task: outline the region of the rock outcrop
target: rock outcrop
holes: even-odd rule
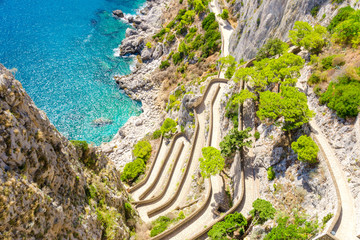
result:
[[[91,165],[86,167],[79,159],[82,154],[63,136],[56,129],[50,122],[45,113],[37,108],[20,84],[8,70],[0,64],[0,209],[0,239],[100,239],[110,233],[118,239],[128,238],[130,230],[126,224],[124,205],[127,198],[114,167],[104,157],[92,158]],[[101,218],[102,214],[109,212],[113,213],[113,225]],[[98,152],[93,156],[102,154]],[[99,203],[100,197],[103,201]]]
[[[265,0],[261,1],[245,0],[237,0],[234,6],[233,13],[238,19],[238,24],[231,37],[230,42],[230,54],[236,57],[237,60],[243,59],[248,60],[252,58],[256,55],[258,49],[270,38],[279,38],[284,41],[288,41],[288,31],[291,30],[296,21],[305,21],[314,24],[318,24],[327,25],[334,15],[336,15],[338,9],[349,4],[358,8],[360,4],[357,0],[345,1],[339,6],[327,0]],[[315,6],[321,6],[316,18],[312,17],[310,13]]]

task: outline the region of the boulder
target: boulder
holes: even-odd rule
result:
[[[127,28],[126,31],[126,36],[125,34],[126,37],[133,36],[138,34],[138,31],[134,29],[130,28]]]
[[[161,57],[163,53],[163,48],[161,44],[158,44],[155,49],[152,55],[153,58],[156,59]]]
[[[96,119],[92,121],[92,125],[97,127],[105,125],[112,124],[113,122],[113,120],[109,119],[107,119],[102,117],[97,119]]]
[[[142,52],[141,51],[141,55],[142,61],[147,61],[151,59],[152,54],[151,49],[147,48],[144,48]]]
[[[115,10],[111,13],[113,13],[113,15],[119,18],[123,18],[124,16],[124,15],[123,11],[119,10]]]
[[[144,38],[136,35],[135,35],[125,38],[122,42],[120,48],[120,53],[123,57],[123,55],[134,54],[138,54],[140,53],[142,48],[143,48]]]

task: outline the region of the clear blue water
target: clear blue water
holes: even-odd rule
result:
[[[8,0],[0,0],[0,62],[7,68],[17,68],[16,78],[21,81],[23,86],[38,107],[45,111],[52,123],[56,126],[58,130],[70,139],[84,140],[98,144],[111,139],[128,118],[141,112],[141,104],[130,99],[123,91],[119,90],[112,76],[116,74],[129,74],[132,59],[126,58],[114,57],[113,49],[117,47],[125,36],[125,31],[128,26],[122,22],[114,19],[111,15],[112,10],[121,9],[126,13],[134,14],[136,10],[143,4],[145,0]],[[92,121],[101,117],[113,120],[112,124],[97,127],[93,125]]]

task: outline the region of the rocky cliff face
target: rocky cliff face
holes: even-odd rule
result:
[[[237,23],[237,27],[231,37],[230,44],[230,54],[236,57],[237,60],[243,59],[248,60],[255,57],[258,49],[270,38],[279,38],[284,41],[288,41],[288,31],[291,30],[296,21],[304,21],[316,24],[327,25],[331,18],[337,13],[337,9],[349,4],[359,9],[360,3],[355,0],[349,0],[345,1],[340,5],[333,4],[330,0],[266,0],[259,1],[249,0],[238,0],[234,3],[232,14],[238,18]],[[316,6],[321,7],[316,18],[312,17],[310,11]]]
[[[96,172],[85,167],[79,160],[80,154],[70,142],[57,131],[43,112],[37,108],[20,84],[8,70],[0,64],[0,204],[0,239],[40,239],[44,238],[51,239],[59,238],[64,239],[74,238],[85,239],[99,239],[103,236],[115,236],[122,239],[129,236],[129,229],[126,224],[124,205],[126,198],[121,184],[113,167],[104,159],[100,157],[95,161]],[[113,224],[104,220],[102,213],[113,212]],[[100,198],[103,199],[102,205],[98,204]]]

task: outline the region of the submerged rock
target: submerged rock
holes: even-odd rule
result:
[[[113,120],[109,119],[107,119],[102,117],[94,120],[93,120],[91,124],[94,126],[99,127],[99,126],[108,125],[113,123]]]
[[[113,15],[119,18],[123,18],[124,16],[124,14],[122,10],[115,10],[111,13],[113,13]]]

